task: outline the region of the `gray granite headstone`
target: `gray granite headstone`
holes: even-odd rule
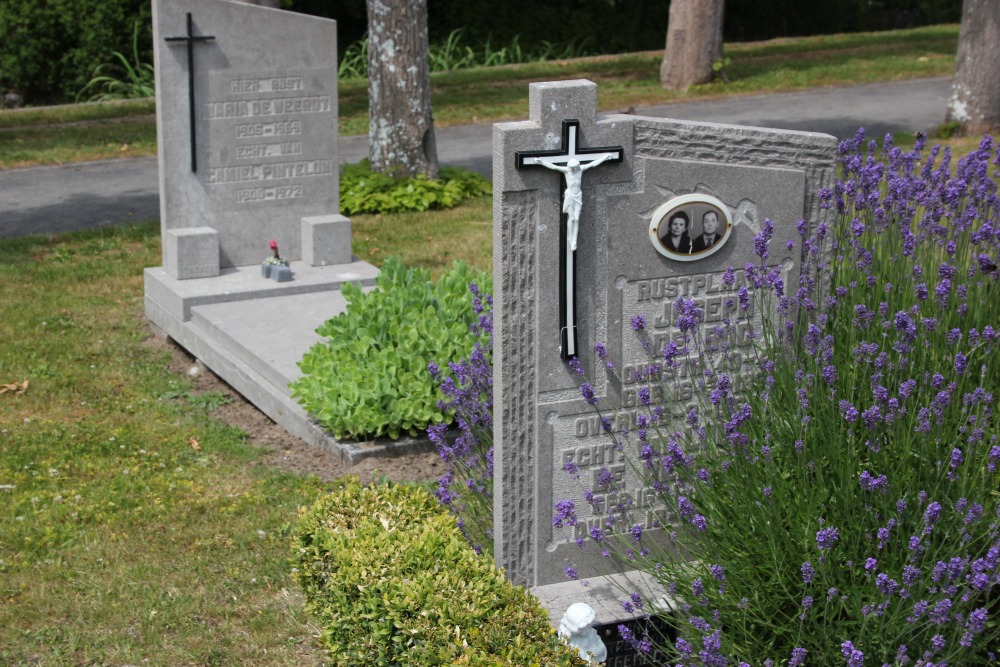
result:
[[[798,249],[785,251],[784,240],[797,238],[795,227],[800,218],[815,226],[827,213],[819,208],[818,189],[833,186],[836,139],[825,135],[618,115],[596,116],[596,84],[579,80],[531,84],[529,121],[494,125],[494,244],[495,558],[511,580],[538,590],[566,586],[565,566],[573,564],[582,576],[610,573],[608,559],[585,556],[573,541],[552,526],[553,502],[567,498],[576,500],[580,534],[600,522],[583,499],[581,485],[562,470],[568,460],[578,464],[584,487],[594,488],[596,471],[605,466],[626,486],[650,525],[674,521],[602,434],[597,414],[579,398],[579,380],[560,356],[560,248],[562,175],[547,169],[518,167],[518,153],[563,149],[562,125],[567,118],[579,120],[579,147],[621,146],[625,157],[620,163],[605,163],[583,173],[583,202],[575,264],[576,335],[579,355],[605,407],[616,406],[627,415],[636,411],[636,385],[605,382],[593,365],[594,342],[605,342],[611,357],[627,371],[647,358],[629,329],[633,315],[644,314],[655,349],[661,348],[671,333],[671,306],[679,295],[698,299],[709,328],[720,320],[722,302],[742,281],[741,268],[754,259],[752,239],[768,217],[776,226],[769,262],[782,265],[786,285],[797,285]],[[684,248],[668,247],[669,220],[681,210],[692,220]],[[692,383],[683,381],[666,402],[673,415],[683,414],[692,402]],[[705,250],[695,247],[710,210],[720,219],[715,243]],[[738,268],[736,287],[724,286],[720,277],[729,265]],[[599,623],[611,620],[596,605]],[[582,599],[589,590],[572,583]]]
[[[165,268],[174,279],[213,276],[222,268],[260,263],[268,254],[268,241],[277,240],[283,257],[316,265],[350,262],[350,245],[332,244],[334,237],[348,237],[328,224],[317,226],[302,220],[339,214],[337,107],[336,23],[331,20],[222,0],[153,0],[161,213]],[[303,257],[303,245],[333,253]],[[217,265],[204,260],[217,247]],[[302,237],[314,231],[320,236],[316,240]]]

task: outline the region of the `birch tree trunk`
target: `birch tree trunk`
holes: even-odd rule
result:
[[[968,134],[983,134],[1000,128],[1000,3],[995,0],[964,0],[953,88],[946,120],[960,123]]]
[[[373,171],[403,176],[425,175],[430,178],[437,177],[438,165],[432,111],[428,53],[427,0],[366,0],[368,19],[369,111],[369,157]]]
[[[663,87],[672,90],[683,90],[692,85],[711,82],[713,75],[713,63],[722,60],[724,0],[671,0],[669,12],[665,51],[660,70],[660,79]]]

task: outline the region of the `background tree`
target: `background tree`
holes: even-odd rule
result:
[[[971,134],[982,134],[1000,128],[1000,3],[995,0],[963,0],[962,15],[953,89],[946,120],[960,123],[965,131]]]
[[[713,64],[722,58],[724,0],[671,0],[669,12],[665,52],[660,71],[660,79],[663,87],[672,90],[683,90],[692,85],[711,82],[714,73]]]
[[[431,178],[437,177],[438,165],[432,113],[428,50],[427,0],[366,0],[368,19],[369,160],[374,171],[403,176],[425,175]]]

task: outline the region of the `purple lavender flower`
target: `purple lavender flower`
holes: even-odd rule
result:
[[[631,325],[634,331],[639,332],[646,328],[646,320],[644,315],[639,314],[632,317],[631,321]]]
[[[964,374],[968,364],[967,357],[960,352],[955,354],[954,367],[956,374],[960,375]]]
[[[640,402],[645,406],[649,406],[651,402],[651,399],[649,386],[644,386],[640,387],[637,391],[637,396]]]
[[[597,405],[598,401],[592,386],[587,382],[581,383],[580,389],[581,395],[588,404],[593,405]]]
[[[850,401],[842,400],[839,403],[840,412],[846,421],[853,423],[858,419],[859,413],[858,411]]]
[[[948,622],[951,618],[950,611],[952,607],[952,601],[946,598],[939,601],[932,609],[929,616],[932,622],[939,625],[942,625]]]
[[[867,471],[863,471],[860,476],[860,483],[862,488],[866,491],[874,491],[879,490],[884,491],[888,490],[888,478],[884,475],[880,475],[876,477],[872,475]]]
[[[841,650],[842,654],[847,661],[848,667],[863,667],[864,661],[864,653],[859,650],[855,649],[854,645],[850,641],[846,641],[841,644]]]
[[[836,543],[839,538],[839,532],[837,528],[830,526],[832,527],[824,528],[817,532],[816,539],[818,547],[822,550],[829,550]]]
[[[804,583],[808,584],[812,583],[815,573],[811,562],[807,561],[802,564],[801,568],[801,572]]]
[[[923,518],[925,525],[929,531],[930,527],[934,525],[939,519],[942,508],[940,504],[936,502],[931,502],[927,507],[924,513]]]
[[[556,513],[553,518],[553,525],[559,529],[564,525],[569,526],[575,526],[577,523],[577,518],[575,512],[575,504],[571,499],[567,499],[554,503]]]
[[[805,662],[808,653],[807,649],[801,647],[797,647],[792,649],[791,657],[787,667],[801,667]]]

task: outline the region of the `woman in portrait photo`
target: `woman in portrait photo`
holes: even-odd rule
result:
[[[679,254],[690,254],[692,250],[692,243],[688,232],[690,224],[689,216],[684,211],[679,211],[670,216],[667,228],[667,234],[660,239],[662,243],[669,251]]]

